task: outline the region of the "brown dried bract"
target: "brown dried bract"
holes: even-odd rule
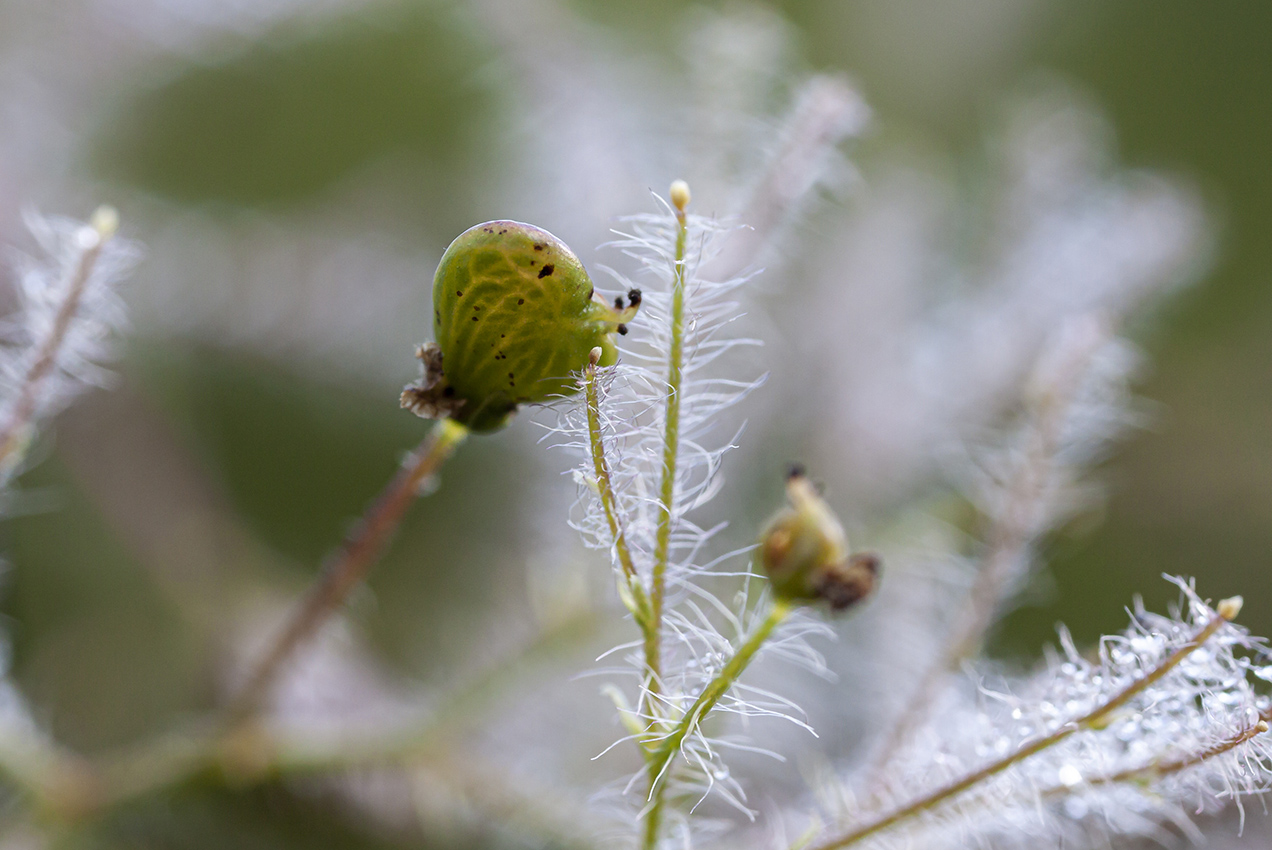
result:
[[[421,362],[421,380],[405,386],[400,397],[400,405],[424,419],[441,419],[454,416],[464,405],[466,401],[454,397],[454,390],[444,378],[442,352],[437,343],[428,343],[417,348],[416,356]]]

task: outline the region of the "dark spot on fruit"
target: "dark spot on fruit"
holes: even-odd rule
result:
[[[617,332],[621,335],[625,335],[629,332],[626,324],[619,324],[617,327]]]
[[[589,289],[589,292],[585,300],[591,301],[595,293],[594,287]]]
[[[510,372],[508,374],[510,379],[516,378],[515,377],[514,373]]]
[[[471,320],[475,322],[478,321],[478,317],[477,316],[473,316]]]
[[[500,338],[505,338],[506,336],[506,334],[501,333],[500,336]]]
[[[443,390],[443,396],[449,398],[454,396],[455,390],[453,386],[446,386]]]
[[[440,312],[439,310],[435,310],[435,320],[440,322]]]
[[[473,311],[478,311],[482,308],[481,307],[480,305],[474,305],[473,309],[475,310]]]
[[[522,298],[517,301],[518,305],[523,305],[525,302],[525,300],[526,299]]]
[[[554,273],[555,269],[554,264],[546,264],[539,270],[538,278],[541,279]]]
[[[463,296],[463,292],[459,290],[457,290],[456,293],[457,297],[461,297]]]
[[[541,251],[545,249],[545,244],[541,243],[537,243],[533,246],[535,251]]]
[[[628,300],[632,306],[636,306],[640,304],[642,299],[641,289],[633,288],[628,292]]]

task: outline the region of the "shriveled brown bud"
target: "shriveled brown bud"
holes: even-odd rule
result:
[[[870,553],[850,554],[847,538],[840,522],[803,473],[796,468],[788,478],[787,489],[790,506],[782,510],[769,522],[761,536],[760,560],[777,597],[798,601],[826,600],[835,612],[848,607],[869,595],[874,588],[880,565],[878,557]]]

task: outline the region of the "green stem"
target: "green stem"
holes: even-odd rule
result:
[[[702,691],[669,734],[659,742],[647,766],[650,783],[650,804],[646,819],[644,850],[652,850],[656,847],[665,801],[666,776],[685,739],[694,732],[722,698],[737,681],[774,630],[791,612],[791,602],[776,599],[765,617],[743,643],[720,671]]]
[[[632,612],[646,637],[647,647],[651,636],[649,602],[648,597],[636,571],[618,510],[618,505],[606,456],[600,420],[600,410],[596,365],[592,362],[585,371],[585,388],[587,417],[594,473],[598,491],[626,584],[622,594],[624,602]]]
[[[853,845],[864,839],[934,808],[1018,763],[1063,741],[1079,731],[1101,728],[1110,715],[1167,674],[1211,637],[1228,619],[1217,614],[1186,643],[1177,649],[1150,672],[1135,680],[1106,702],[1049,734],[1024,745],[1014,752],[844,835],[816,846],[813,850],[836,850]]]
[[[678,465],[680,418],[680,393],[682,381],[685,302],[687,219],[683,208],[678,208],[676,247],[665,419],[663,463],[659,502],[660,512],[656,535],[650,594],[652,640],[646,642],[646,660],[650,690],[656,692],[661,674],[661,627],[671,538],[675,482]]]

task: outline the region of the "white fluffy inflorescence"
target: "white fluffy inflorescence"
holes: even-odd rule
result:
[[[101,208],[88,224],[64,218],[27,215],[27,224],[40,249],[40,256],[17,255],[15,263],[19,307],[3,324],[4,353],[0,357],[0,486],[7,483],[22,465],[26,447],[41,422],[60,411],[82,388],[103,385],[108,375],[99,364],[109,354],[110,337],[127,323],[125,310],[114,289],[131,270],[141,253],[135,244],[115,237],[118,221],[113,209]]]
[[[712,220],[690,215],[685,218],[683,369],[679,384],[679,452],[675,459],[664,611],[661,621],[661,676],[649,682],[642,640],[615,648],[627,663],[601,671],[638,683],[631,689],[610,688],[629,735],[622,739],[656,743],[667,736],[723,667],[769,606],[748,566],[734,568],[749,549],[708,555],[708,545],[725,525],[701,526],[691,516],[721,490],[721,459],[733,446],[739,431],[722,429],[723,414],[764,380],[734,378],[720,370],[728,354],[758,341],[729,335],[729,327],[741,314],[733,294],[749,277],[713,282],[699,275],[726,229]],[[624,286],[642,290],[641,311],[618,366],[603,370],[597,376],[601,430],[618,516],[640,583],[650,588],[658,549],[658,531],[665,507],[659,491],[664,469],[679,222],[675,210],[659,199],[663,212],[627,218],[613,245],[639,264],[640,272],[631,280],[611,271]],[[687,803],[671,810],[672,834],[685,826],[673,810],[691,808],[712,792],[750,816],[745,793],[721,756],[735,750],[758,751],[745,738],[713,724],[709,734],[698,722],[678,747],[678,756],[664,777],[667,798]],[[575,477],[582,486],[572,521],[588,546],[610,552],[622,594],[626,594],[627,579],[598,489],[584,404],[565,409],[559,431],[584,457]],[[762,647],[760,653],[783,658],[820,673],[825,664],[805,638],[830,630],[817,619],[795,612]],[[754,688],[735,682],[712,711],[749,717],[780,716],[804,725],[800,708],[780,695]],[[649,779],[643,771],[619,787],[642,808],[649,804]]]
[[[1127,631],[1103,639],[1094,658],[1082,655],[1063,633],[1060,650],[1034,676],[968,689],[943,702],[939,715],[915,733],[888,766],[888,781],[864,789],[850,780],[830,796],[839,833],[818,847],[1043,847],[1104,846],[1112,836],[1144,836],[1164,840],[1175,830],[1199,838],[1189,818],[1272,788],[1272,739],[1266,734],[1272,703],[1255,689],[1256,680],[1272,676],[1272,659],[1263,643],[1229,621],[1239,610],[1239,598],[1212,606],[1198,597],[1191,583],[1176,579],[1184,601],[1169,617],[1149,613],[1137,602]]]

